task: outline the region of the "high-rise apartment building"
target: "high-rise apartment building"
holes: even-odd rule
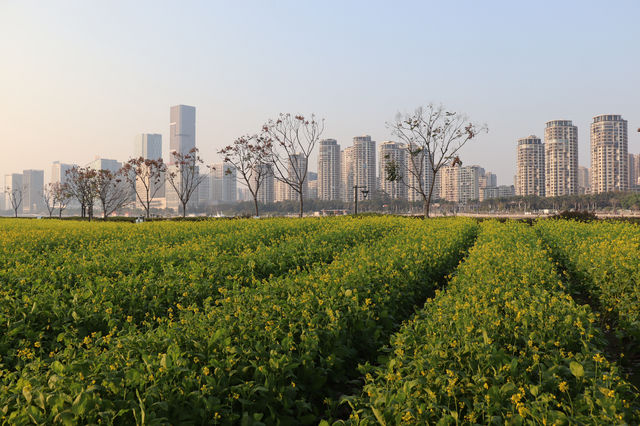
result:
[[[162,134],[153,134],[143,133],[136,136],[134,144],[134,154],[135,158],[141,157],[145,159],[153,160],[162,159]]]
[[[23,212],[23,208],[24,204],[23,201],[24,197],[25,189],[23,185],[23,178],[22,174],[16,173],[5,175],[4,186],[5,209],[9,210],[13,210],[12,196],[18,206],[17,213],[19,214]]]
[[[432,203],[435,199],[440,198],[439,176],[434,177],[432,167],[429,158],[429,153],[424,150],[419,148],[414,145],[405,145],[406,155],[406,173],[408,186],[407,195],[408,202],[424,202],[423,198],[419,188],[428,196],[433,181],[433,189],[431,199]]]
[[[545,164],[545,196],[551,197],[575,194],[577,190],[578,150],[578,134],[577,127],[569,120],[554,120],[546,123],[545,132],[545,152],[544,156]]]
[[[24,170],[22,174],[23,194],[23,212],[33,214],[42,212],[45,208],[43,199],[44,181],[44,170]]]
[[[317,194],[318,198],[322,200],[340,200],[340,183],[341,179],[340,156],[340,147],[335,139],[324,139],[319,142],[318,165],[318,171]]]
[[[211,173],[210,188],[210,199],[214,204],[233,203],[237,201],[237,174],[236,169],[233,165],[226,163],[219,163],[213,165]]]
[[[257,198],[258,202],[265,204],[273,203],[275,199],[275,178],[272,165],[270,164],[263,164],[258,166],[261,170],[261,175],[264,176],[257,193]],[[255,187],[255,179],[257,175],[254,173],[254,181],[251,187]]]
[[[253,201],[252,195],[251,194],[248,188],[238,188],[237,191],[237,200],[241,202],[249,201]]]
[[[206,207],[213,204],[212,195],[213,195],[212,180],[213,171],[208,169],[208,173],[200,174],[201,181],[196,190],[198,194],[198,202],[200,207]]]
[[[346,202],[350,202],[354,201],[354,190],[353,188],[355,184],[354,175],[355,147],[354,146],[350,146],[341,151],[341,158],[340,162],[341,170],[341,199]]]
[[[517,156],[516,194],[522,196],[530,195],[545,196],[545,177],[544,146],[541,141],[537,136],[532,135],[525,138],[518,139]]]
[[[589,168],[582,166],[578,166],[578,193],[585,194],[590,192],[590,173]]]
[[[289,162],[287,166],[286,176],[286,180],[287,181],[276,178],[274,190],[274,201],[276,202],[294,200],[299,200],[299,194],[295,188],[299,187],[297,184],[303,176],[305,176],[302,188],[302,193],[303,199],[308,198],[308,193],[309,173],[307,165],[308,162],[306,157],[302,154],[294,154],[289,156]],[[296,186],[289,185],[286,181],[292,183]]]
[[[640,154],[628,154],[629,185],[629,189],[639,188],[640,184]]]
[[[373,194],[377,189],[376,168],[376,142],[371,139],[371,136],[366,135],[353,138],[354,157],[353,164],[353,173],[354,185],[358,185],[358,200],[364,199],[364,195],[361,189],[368,190],[369,194]]]
[[[317,179],[309,180],[308,185],[308,199],[318,199],[318,179],[316,178]]]
[[[480,196],[480,177],[485,174],[485,170],[481,167],[477,165],[473,165],[469,166],[464,166],[459,168],[459,179],[458,202],[465,203],[475,200],[479,200]]]
[[[299,182],[304,176],[304,181],[302,187],[302,193],[303,199],[308,198],[308,184],[309,180],[308,161],[304,154],[299,153],[290,155],[288,169],[288,180],[292,182]],[[285,196],[287,200],[299,200],[300,194],[289,185],[286,185]]]
[[[593,118],[591,125],[591,192],[596,193],[627,190],[629,186],[627,121],[619,115],[600,115]]]
[[[397,179],[392,181],[388,179],[387,170],[389,165],[394,164],[398,177],[404,180],[408,179],[407,162],[407,150],[405,144],[392,141],[385,141],[380,144],[379,149],[379,170],[380,190],[393,199],[407,199],[407,184]]]
[[[58,162],[60,161],[56,161],[52,163],[51,184],[61,183],[65,183],[68,178],[67,171],[72,169],[76,165],[70,164],[66,164]]]
[[[478,201],[485,201],[485,189],[490,188],[497,188],[497,177],[495,173],[490,172],[486,172],[479,177],[479,196]]]
[[[175,105],[170,108],[170,152],[177,152],[182,154],[186,154],[196,146],[196,110],[194,106],[180,105]],[[169,163],[174,163],[173,158],[170,158]]]
[[[276,178],[274,181],[274,197],[273,202],[280,202],[289,200],[290,193],[289,192],[289,188],[287,184],[281,180]]]
[[[456,164],[457,165],[445,165],[439,170],[440,176],[440,198],[447,201],[456,202],[460,202],[460,166]]]

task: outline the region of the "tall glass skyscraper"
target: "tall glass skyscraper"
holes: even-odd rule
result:
[[[143,157],[144,159],[155,160],[162,158],[162,138],[161,134],[152,134],[144,133],[136,136],[134,146],[134,152],[135,158]]]
[[[196,127],[196,114],[195,107],[184,105],[177,105],[170,108],[170,152],[177,152],[182,154],[186,154],[196,146],[195,135]],[[169,162],[172,163],[174,159],[170,159]]]

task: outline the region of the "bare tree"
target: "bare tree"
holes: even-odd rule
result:
[[[429,215],[429,211],[435,182],[437,174],[444,165],[461,163],[458,157],[458,152],[469,140],[473,139],[481,132],[488,131],[485,125],[480,126],[469,121],[467,117],[456,112],[447,111],[443,106],[430,105],[417,108],[412,114],[398,115],[393,123],[387,123],[393,134],[403,142],[407,144],[408,156],[407,176],[403,176],[402,172],[394,161],[389,162],[385,171],[387,180],[394,181],[399,181],[418,193],[423,198],[423,211],[426,219]]]
[[[280,114],[277,120],[269,120],[263,127],[263,132],[272,142],[272,154],[270,159],[275,171],[276,179],[288,185],[298,198],[300,207],[299,216],[303,216],[303,207],[304,192],[308,168],[308,160],[324,129],[324,120],[316,121],[314,114],[308,119],[301,115]]]
[[[156,160],[146,159],[139,157],[128,161],[124,167],[125,176],[134,187],[137,199],[144,208],[147,218],[150,218],[150,207],[153,200],[162,188],[166,170],[166,166],[161,158]]]
[[[68,204],[72,197],[70,193],[69,188],[67,184],[57,182],[57,183],[52,184],[53,204],[58,206],[59,214],[59,218],[61,218],[63,210],[65,210]]]
[[[75,166],[71,169],[66,171],[67,177],[67,190],[69,195],[77,200],[81,207],[81,217],[88,217],[90,221],[93,216],[93,206],[97,197],[96,182],[97,171],[91,168],[86,168]]]
[[[109,170],[101,169],[96,172],[95,179],[95,186],[96,196],[100,202],[103,214],[103,219],[110,215],[117,210],[123,207],[129,200],[130,188],[127,184],[127,180],[122,175],[126,172],[122,169],[114,173]]]
[[[5,192],[8,197],[13,211],[16,218],[18,217],[18,210],[19,210],[23,200],[23,189],[20,187],[16,188],[6,187]]]
[[[43,200],[47,209],[49,213],[49,218],[51,218],[55,209],[55,205],[56,201],[55,198],[54,189],[55,183],[49,183],[43,188],[42,195]]]
[[[238,138],[231,144],[218,152],[224,156],[224,162],[233,165],[238,173],[242,178],[245,184],[253,197],[256,217],[259,217],[259,210],[258,197],[259,191],[266,177],[273,172],[272,165],[268,163],[271,151],[271,142],[265,136],[252,135],[254,136],[245,136]]]
[[[186,215],[187,204],[205,177],[199,173],[200,166],[205,162],[200,158],[197,148],[192,148],[188,153],[184,154],[175,151],[171,153],[173,161],[168,168],[167,176],[167,180],[175,192],[182,206],[182,213],[184,218]]]

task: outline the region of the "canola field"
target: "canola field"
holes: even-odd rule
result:
[[[338,218],[215,220],[203,222],[95,223],[48,220],[0,220],[0,424],[239,424],[246,425],[545,424],[640,424],[640,227],[625,223],[542,221],[533,224],[452,218],[423,220],[393,217],[348,217]]]

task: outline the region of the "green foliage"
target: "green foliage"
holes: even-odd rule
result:
[[[640,420],[637,393],[610,356],[599,316],[589,306],[576,303],[579,297],[590,297],[619,334],[632,343],[637,329],[638,297],[636,281],[640,233],[634,225],[602,222],[542,221],[532,227],[518,223],[476,222],[468,218],[421,220],[372,216],[355,218],[231,220],[227,221],[130,223],[4,220],[0,227],[0,424],[317,424],[344,423],[383,424],[516,423],[637,424]]]
[[[542,247],[533,228],[521,224],[482,222],[482,231],[467,260],[461,265],[446,291],[438,293],[401,331],[391,338],[390,359],[381,365],[362,367],[367,379],[363,396],[351,402],[355,409],[350,420],[354,423],[371,424],[380,423],[451,424],[455,423],[508,424],[597,423],[601,424],[636,423],[640,420],[636,396],[631,387],[621,376],[616,366],[608,362],[602,354],[605,344],[596,325],[596,316],[588,306],[580,306],[567,294],[548,254]]]

